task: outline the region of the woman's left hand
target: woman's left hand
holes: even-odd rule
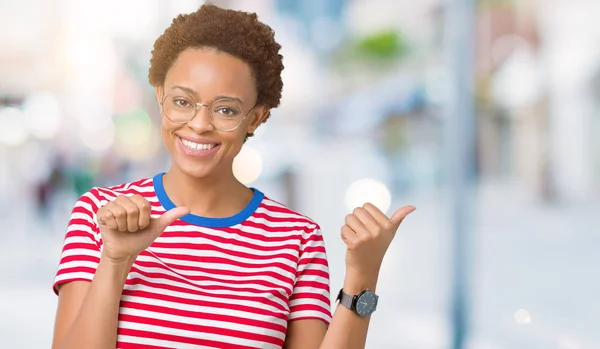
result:
[[[353,213],[346,216],[345,224],[341,229],[342,238],[347,246],[346,259],[346,279],[351,279],[367,284],[376,282],[384,256],[400,225],[406,216],[416,209],[412,206],[406,206],[399,209],[389,218],[379,209],[370,203],[367,203],[361,207],[356,208]]]

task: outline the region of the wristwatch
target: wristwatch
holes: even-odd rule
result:
[[[336,301],[339,301],[342,305],[351,310],[361,317],[365,317],[370,315],[376,310],[379,296],[374,293],[368,289],[364,290],[356,295],[350,295],[344,292],[343,287],[339,293],[337,297]]]

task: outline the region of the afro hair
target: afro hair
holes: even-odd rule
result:
[[[275,41],[275,35],[272,28],[258,20],[256,13],[251,13],[221,8],[210,4],[204,4],[196,12],[178,15],[160,37],[156,40],[150,61],[149,82],[155,87],[163,85],[168,71],[178,57],[180,53],[190,48],[212,48],[239,58],[248,64],[253,71],[257,93],[257,99],[256,104],[264,106],[269,110],[277,107],[280,103],[283,85],[281,73],[284,68],[282,56],[279,52],[282,46]]]

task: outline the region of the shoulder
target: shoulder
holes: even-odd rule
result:
[[[95,187],[95,188],[99,195],[109,199],[113,199],[117,196],[124,195],[134,195],[151,196],[155,194],[153,178],[142,178],[131,182],[123,183],[118,185],[102,187]]]
[[[94,212],[98,210],[103,205],[121,195],[141,195],[145,197],[153,196],[155,195],[153,182],[153,178],[142,178],[134,181],[116,185],[102,186],[95,186],[80,196],[75,205],[75,207],[82,206],[88,206],[89,209]]]
[[[266,195],[265,195],[259,207],[266,213],[281,220],[285,220],[291,222],[295,222],[301,225],[305,225],[314,229],[320,229],[319,224],[309,217],[294,210],[282,203],[272,199]]]
[[[318,223],[309,217],[301,213],[290,208],[284,204],[275,200],[265,195],[255,214],[255,217],[265,219],[272,225],[281,227],[285,226],[302,231],[305,238],[309,235],[321,235],[321,228]]]

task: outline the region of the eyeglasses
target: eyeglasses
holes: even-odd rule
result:
[[[164,115],[172,122],[178,124],[186,124],[192,120],[197,114],[200,107],[207,107],[210,121],[214,128],[220,131],[225,132],[233,131],[239,127],[243,121],[254,107],[249,110],[248,113],[244,113],[241,105],[237,100],[229,98],[223,98],[216,100],[209,105],[197,102],[191,96],[181,93],[169,94],[164,96],[161,103],[161,108]]]

